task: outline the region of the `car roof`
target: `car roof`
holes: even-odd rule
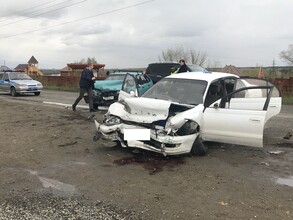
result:
[[[139,71],[115,71],[115,72],[108,74],[111,75],[126,75],[127,73],[132,75],[136,75],[143,74],[143,72]]]
[[[234,74],[219,72],[188,72],[184,73],[175,74],[165,77],[168,78],[172,78],[187,79],[204,80],[210,82],[211,82],[217,79],[225,77],[234,77],[238,78],[240,77]]]

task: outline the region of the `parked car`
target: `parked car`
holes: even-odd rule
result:
[[[130,71],[124,70],[120,70],[122,71],[116,71],[108,75],[105,80],[99,80],[95,81],[94,86],[93,92],[94,108],[104,109],[111,105],[113,103],[117,101],[119,93],[122,87],[122,85],[127,75],[131,75],[134,76],[135,81],[134,82],[138,89],[138,93],[137,96],[140,96],[146,92],[153,84],[152,80],[146,75],[142,73],[144,72],[129,70]],[[88,96],[85,96],[84,99],[87,104],[88,102]]]
[[[170,75],[174,70],[178,70],[180,66],[180,64],[175,62],[168,62],[166,63],[150,63],[147,68],[146,70],[146,74],[153,80],[154,84],[163,78]],[[187,68],[189,72],[208,72],[208,71],[201,67],[197,65],[193,64],[189,65],[187,65]]]
[[[263,79],[251,78],[241,78],[232,74],[215,72],[211,73],[196,72],[198,73],[182,73],[169,76],[161,80],[140,97],[135,97],[134,91],[128,93],[121,89],[119,101],[110,106],[103,122],[95,122],[97,131],[94,140],[101,138],[112,141],[119,141],[123,147],[138,148],[168,155],[188,154],[203,155],[208,151],[203,142],[210,141],[258,147],[263,147],[263,132],[265,123],[280,112],[282,102],[279,90],[271,83]]]
[[[32,93],[37,96],[40,95],[41,92],[43,88],[43,86],[41,82],[34,80],[29,76],[23,72],[19,72],[7,71],[0,75],[0,91],[4,91],[11,92],[9,93],[13,96],[17,96],[19,94]]]

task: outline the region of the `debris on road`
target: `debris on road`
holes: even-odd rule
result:
[[[260,165],[264,165],[269,167],[270,166],[269,163],[265,162],[260,162]]]
[[[275,151],[269,151],[267,152],[273,155],[278,155],[284,153],[284,151],[277,150]]]
[[[287,132],[285,136],[284,135],[283,139],[290,139],[292,137],[292,133],[288,132]]]

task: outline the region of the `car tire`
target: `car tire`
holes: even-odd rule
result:
[[[17,93],[15,87],[11,87],[10,90],[10,92],[11,96],[16,97],[17,95]]]
[[[40,92],[34,92],[35,97],[36,96],[39,96],[40,94]]]
[[[207,154],[208,148],[203,144],[201,139],[199,135],[194,142],[191,149],[190,154],[194,156],[205,156]]]

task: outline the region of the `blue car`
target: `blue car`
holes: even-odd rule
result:
[[[120,71],[116,71],[108,75],[105,80],[98,80],[94,82],[93,96],[94,108],[102,109],[106,109],[110,105],[118,100],[119,93],[122,87],[122,85],[127,75],[130,75],[134,77],[138,88],[138,96],[140,96],[146,92],[149,88],[153,86],[153,83],[149,76],[148,76],[142,73],[144,72],[129,70],[131,71],[122,70]],[[88,102],[88,96],[85,96],[84,99],[87,104]]]

